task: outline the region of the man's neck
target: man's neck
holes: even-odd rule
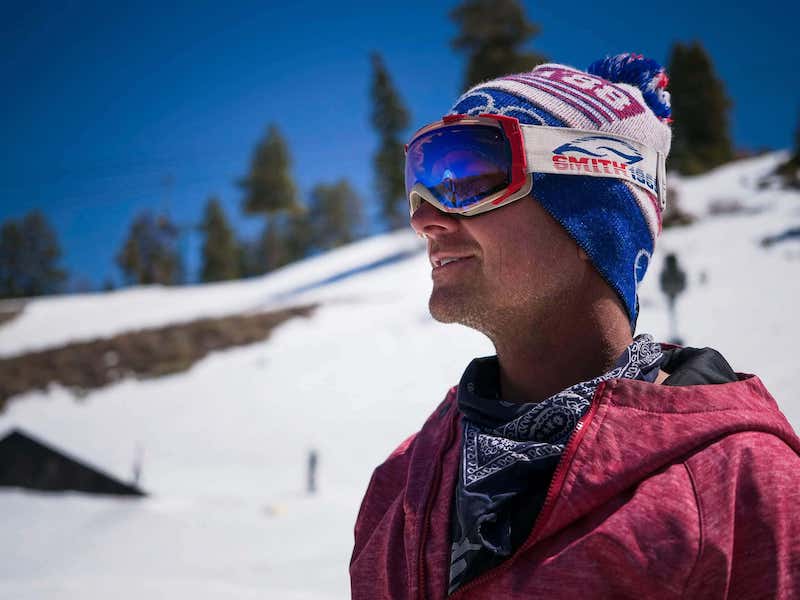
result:
[[[531,324],[528,330],[518,326],[506,335],[492,336],[499,359],[501,394],[503,400],[511,402],[539,402],[579,382],[588,380],[603,374],[613,367],[619,357],[632,340],[629,324],[626,319],[614,318],[612,306],[600,302],[593,309],[574,318],[551,319],[545,326]]]

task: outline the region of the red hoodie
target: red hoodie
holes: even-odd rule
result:
[[[757,376],[744,375],[732,383],[675,387],[618,379],[600,384],[587,414],[581,419],[561,458],[542,509],[527,540],[509,559],[463,586],[450,597],[467,599],[684,598],[800,598],[800,441]],[[454,387],[418,433],[404,442],[373,474],[355,526],[355,544],[350,569],[353,599],[445,599],[450,563],[449,521],[460,452],[462,427]]]

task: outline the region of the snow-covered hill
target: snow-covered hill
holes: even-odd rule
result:
[[[81,598],[346,598],[349,594],[347,571],[355,514],[373,467],[422,422],[473,356],[493,352],[485,338],[463,327],[438,325],[427,313],[430,268],[420,242],[410,231],[369,239],[256,280],[179,289],[141,288],[112,293],[31,301],[21,316],[0,328],[0,355],[10,356],[27,350],[167,323],[316,301],[323,305],[310,319],[296,319],[280,326],[266,342],[213,355],[186,373],[149,381],[127,380],[78,400],[62,389],[16,397],[0,417],[0,434],[17,425],[122,478],[129,478],[138,447],[144,451],[142,486],[153,495],[143,500],[120,500],[72,494],[40,494],[7,490],[1,492],[0,598],[30,599]],[[643,289],[639,331],[668,336],[665,302],[658,288],[659,256],[676,251],[689,276],[689,290],[678,302],[680,331],[688,345],[713,346],[722,351],[737,370],[759,373],[797,430],[800,426],[800,385],[793,350],[800,333],[796,304],[800,293],[800,242],[792,240],[766,248],[759,241],[800,224],[800,195],[777,190],[758,190],[756,183],[781,157],[770,155],[729,165],[702,177],[674,181],[684,209],[702,218],[693,226],[665,231]],[[311,498],[303,493],[306,455],[311,447],[320,452],[319,493]],[[723,216],[710,213],[736,203],[748,210]]]

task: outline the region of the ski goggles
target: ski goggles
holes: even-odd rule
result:
[[[482,114],[477,116],[450,115],[417,131],[406,147],[405,183],[412,216],[423,201],[430,203],[440,211],[465,216],[474,216],[508,204],[526,196],[533,191],[532,173],[546,173],[614,178],[630,182],[658,198],[662,211],[666,200],[664,155],[628,138],[605,132],[522,124],[515,118],[503,115]]]

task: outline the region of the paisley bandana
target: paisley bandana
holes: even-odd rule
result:
[[[652,382],[656,379],[663,356],[660,346],[648,335],[640,335],[629,345],[611,370],[591,380],[578,383],[538,403],[519,404],[504,402],[499,398],[499,367],[496,357],[474,359],[465,371],[458,389],[458,405],[463,417],[464,434],[459,478],[456,486],[452,522],[452,543],[449,593],[510,555],[527,537],[540,510],[557,463],[579,419],[585,414],[600,383],[613,378],[627,378]]]

